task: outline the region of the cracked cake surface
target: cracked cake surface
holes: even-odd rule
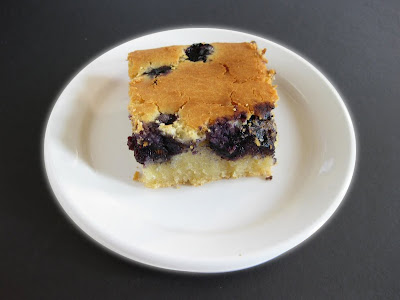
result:
[[[207,61],[200,60],[195,62],[188,60],[185,51],[190,46],[174,46],[162,48],[136,51],[129,54],[128,58],[129,66],[129,74],[131,78],[129,93],[131,100],[129,107],[130,114],[134,116],[133,125],[140,129],[140,122],[153,122],[161,113],[179,115],[178,124],[170,127],[181,127],[185,128],[178,133],[178,137],[184,140],[196,139],[204,135],[208,126],[221,117],[233,117],[243,112],[248,116],[261,114],[256,109],[258,105],[269,104],[273,106],[278,98],[276,91],[271,84],[271,79],[275,72],[265,67],[266,60],[263,55],[265,50],[259,51],[255,43],[212,43],[213,52],[207,56]],[[161,73],[157,76],[150,76],[146,74],[161,67],[171,67],[167,74]]]
[[[270,166],[275,162],[274,155],[276,136],[276,129],[272,111],[278,98],[276,90],[272,83],[274,70],[268,70],[266,66],[267,61],[264,56],[266,50],[259,50],[254,42],[248,43],[217,43],[176,46],[134,51],[128,54],[128,61],[130,82],[129,87],[130,102],[128,108],[133,134],[128,139],[128,148],[134,151],[136,160],[144,166],[143,181],[153,187],[174,185],[183,183],[198,184],[222,178],[249,176],[270,176]],[[185,159],[191,166],[196,165],[196,154],[198,160],[209,160],[222,169],[202,177],[198,173],[190,178],[178,175],[186,166],[180,159]],[[175,170],[176,176],[167,175],[169,182],[162,182],[162,168],[171,173],[174,162],[181,170]],[[252,165],[253,171],[243,166],[241,173],[235,171],[241,165],[239,160],[246,161],[248,166]],[[249,163],[252,158],[259,160],[260,167],[254,167],[255,162]],[[154,177],[159,177],[159,183],[155,184]],[[188,166],[185,173],[193,172]]]

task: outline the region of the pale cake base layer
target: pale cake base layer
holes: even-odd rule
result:
[[[260,158],[249,156],[233,161],[222,159],[207,148],[197,148],[198,153],[193,155],[191,151],[173,156],[170,161],[158,164],[151,164],[143,168],[143,173],[138,180],[142,182],[148,187],[153,188],[176,186],[182,184],[197,185],[201,185],[208,182],[226,178],[232,178],[261,176],[265,178],[271,176],[271,166],[274,165],[274,158],[268,156],[264,158]]]

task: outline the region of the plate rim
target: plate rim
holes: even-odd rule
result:
[[[175,271],[187,273],[219,273],[236,271],[253,267],[270,261],[295,249],[314,236],[314,234],[324,226],[343,202],[347,193],[350,189],[355,172],[357,160],[357,140],[356,129],[352,120],[350,111],[341,95],[328,77],[317,68],[315,64],[306,59],[296,51],[269,38],[248,32],[235,29],[208,27],[180,27],[152,32],[128,39],[104,50],[87,63],[80,67],[76,73],[72,75],[56,97],[51,107],[48,112],[43,134],[42,155],[43,164],[47,179],[48,185],[58,205],[75,227],[76,227],[88,237],[109,252],[122,258],[127,261],[154,268],[171,271]],[[98,59],[112,50],[138,39],[152,35],[163,33],[169,33],[179,31],[189,31],[192,30],[205,30],[237,33],[251,36],[265,40],[281,50],[286,52],[298,59],[304,63],[317,74],[319,78],[323,80],[336,99],[342,111],[348,126],[350,141],[351,156],[349,165],[347,165],[345,177],[339,191],[334,199],[330,204],[328,209],[322,213],[306,233],[304,229],[291,240],[286,241],[284,249],[275,255],[260,259],[262,255],[263,250],[254,251],[257,257],[256,262],[249,263],[241,267],[223,267],[218,270],[206,270],[208,267],[189,270],[186,268],[178,268],[163,266],[141,257],[135,257],[131,254],[119,248],[115,247],[110,243],[99,236],[95,231],[91,229],[76,215],[72,211],[68,205],[59,185],[56,181],[51,169],[48,155],[49,147],[47,146],[49,143],[48,130],[51,123],[53,112],[61,96],[76,77]],[[227,265],[222,263],[221,266]]]

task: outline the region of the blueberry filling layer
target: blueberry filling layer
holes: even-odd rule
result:
[[[214,52],[214,49],[212,45],[208,44],[196,43],[198,44],[193,44],[185,50],[186,55],[187,55],[189,60],[194,62],[201,61],[206,62],[207,60],[207,56],[208,56]]]
[[[168,161],[174,155],[181,153],[187,146],[177,141],[170,136],[162,134],[158,127],[159,125],[155,122],[143,124],[143,130],[138,133],[128,137],[127,145],[129,146],[129,149],[134,151],[134,154],[137,161],[142,164],[146,164],[148,162],[159,162],[157,163]]]
[[[252,116],[247,122],[243,123],[240,121],[234,121],[223,119],[218,121],[209,128],[210,130],[207,135],[207,139],[209,140],[209,145],[212,150],[222,158],[230,160],[234,160],[247,155],[264,157],[265,156],[274,154],[275,148],[274,144],[276,140],[276,129],[274,121],[271,117],[265,119],[261,119],[256,116]]]
[[[269,112],[267,118],[261,118],[257,116],[253,116],[247,121],[241,117],[234,120],[224,119],[220,119],[211,126],[206,136],[206,141],[208,141],[208,145],[219,157],[229,160],[234,160],[247,155],[264,157],[274,155],[276,136],[277,135],[275,123]],[[129,149],[134,151],[135,158],[139,163],[144,164],[152,162],[164,162],[170,160],[172,156],[179,154],[190,149],[195,153],[198,151],[189,144],[185,144],[176,140],[171,136],[162,132],[159,128],[160,123],[168,125],[173,123],[177,119],[176,115],[161,114],[155,122],[143,124],[143,130],[128,137],[128,143]]]

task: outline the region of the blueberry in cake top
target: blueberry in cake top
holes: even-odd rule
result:
[[[162,66],[158,68],[151,68],[146,72],[144,74],[149,76],[152,77],[156,77],[160,75],[169,73],[171,70],[171,66]]]
[[[185,53],[190,61],[197,62],[195,61],[200,61],[206,62],[208,56],[213,53],[214,49],[210,44],[206,44],[198,43],[199,44],[194,44],[189,47],[185,49]]]
[[[176,46],[134,51],[128,55],[130,83],[129,88],[130,102],[128,108],[132,125],[132,134],[128,139],[129,149],[133,150],[137,161],[145,166],[140,180],[150,187],[174,186],[180,184],[190,184],[197,185],[222,178],[232,178],[244,176],[258,176],[269,177],[275,160],[274,156],[277,131],[272,112],[278,97],[272,82],[274,71],[266,68],[265,50],[259,50],[253,41],[252,43],[200,43],[184,46]]]

